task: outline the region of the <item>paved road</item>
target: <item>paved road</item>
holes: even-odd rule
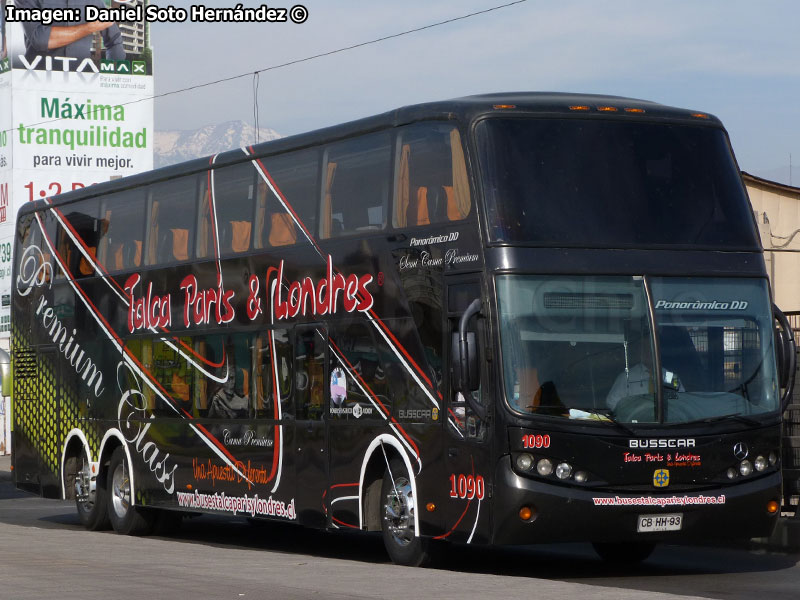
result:
[[[628,571],[610,569],[594,557],[589,545],[575,545],[497,549],[449,548],[438,569],[411,569],[390,565],[378,537],[309,531],[285,524],[255,526],[228,518],[207,516],[189,520],[173,537],[134,538],[82,530],[70,503],[40,499],[15,490],[6,479],[0,477],[0,599],[155,599],[185,597],[196,599],[277,599],[412,598],[463,599],[501,597],[505,599],[537,598],[654,599],[681,597],[797,599],[800,595],[800,556],[730,549],[660,547],[646,563]]]

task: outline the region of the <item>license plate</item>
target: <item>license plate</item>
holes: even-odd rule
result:
[[[670,514],[659,514],[639,515],[637,522],[637,532],[653,532],[674,531],[681,530],[682,526],[682,513],[672,513]]]

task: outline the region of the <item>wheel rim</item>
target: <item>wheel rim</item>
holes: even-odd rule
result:
[[[394,481],[394,488],[390,490],[386,498],[384,519],[387,524],[387,528],[394,542],[401,546],[406,546],[412,542],[415,536],[414,523],[414,512],[413,491],[409,480],[404,477],[397,477]]]
[[[131,503],[131,492],[130,479],[124,461],[118,464],[114,471],[112,478],[112,506],[115,513],[119,518],[124,518],[129,510]]]
[[[94,508],[96,492],[92,489],[91,482],[91,472],[87,461],[82,461],[81,465],[76,475],[74,484],[76,497],[78,500],[78,505],[84,512],[91,512]]]

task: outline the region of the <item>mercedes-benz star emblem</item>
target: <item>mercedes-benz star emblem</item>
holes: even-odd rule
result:
[[[742,442],[739,442],[734,445],[733,450],[734,455],[737,460],[742,460],[746,459],[749,454],[749,450],[748,445]]]

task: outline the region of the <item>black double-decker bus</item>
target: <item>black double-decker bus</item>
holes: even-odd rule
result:
[[[209,512],[288,521],[319,528],[381,531],[392,561],[421,565],[435,539],[487,545],[590,540],[604,558],[644,559],[655,545],[769,535],[780,510],[780,413],[792,385],[793,342],[784,318],[773,308],[757,230],[726,132],[713,116],[626,98],[517,92],[406,107],[377,117],[249,147],[30,203],[18,215],[12,315],[15,411],[14,474],[17,486],[50,497],[73,499],[85,527],[138,535],[179,521],[184,514]]]

